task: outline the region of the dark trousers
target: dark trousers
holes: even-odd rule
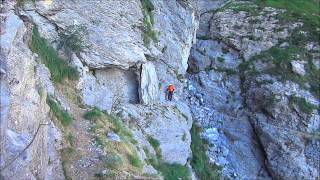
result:
[[[169,91],[168,94],[168,100],[171,101],[172,101],[173,94],[174,93]]]

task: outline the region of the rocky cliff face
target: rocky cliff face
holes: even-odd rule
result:
[[[100,160],[95,160],[95,155],[87,155],[78,160],[66,161],[65,154],[65,148],[73,143],[78,147],[74,149],[80,153],[98,153],[86,150],[92,148],[89,142],[81,142],[85,139],[94,143],[94,139],[82,138],[82,131],[86,131],[89,125],[78,116],[83,110],[76,108],[75,104],[83,104],[86,108],[95,107],[112,114],[117,113],[130,128],[136,138],[140,143],[137,147],[138,158],[147,161],[150,153],[159,151],[164,163],[176,163],[184,166],[191,155],[190,144],[191,140],[189,132],[192,124],[192,119],[189,108],[182,98],[175,103],[167,103],[165,99],[166,86],[170,83],[175,83],[177,87],[177,99],[182,93],[184,83],[176,77],[182,77],[186,70],[189,51],[193,43],[197,25],[195,10],[192,2],[182,1],[93,1],[86,1],[75,3],[71,1],[50,1],[24,2],[5,1],[2,5],[1,44],[1,66],[2,70],[1,79],[2,88],[1,95],[1,156],[1,173],[4,178],[14,177],[16,179],[30,178],[47,179],[60,179],[64,176],[70,176],[79,177],[72,168],[96,167],[95,172],[81,172],[82,178],[90,178],[94,173],[106,175],[106,171],[100,168]],[[39,31],[39,35],[64,59],[77,69],[79,76],[79,80],[59,83],[55,82],[55,75],[50,77],[50,73],[43,63],[50,68],[43,59],[48,59],[49,53],[42,54],[34,50],[33,43],[35,36],[35,28]],[[63,127],[54,119],[59,118],[51,105],[51,110],[56,117],[49,115],[49,108],[45,101],[50,103],[53,98],[65,113],[70,115],[76,124],[71,127]],[[160,178],[159,173],[144,162],[144,167],[141,173],[154,174]],[[60,127],[64,137],[56,137],[59,133],[54,130],[53,122]],[[161,145],[157,149],[150,145],[150,138]],[[77,132],[77,136],[72,140],[74,135],[70,135],[74,128],[84,128]],[[126,173],[138,175],[136,170],[128,171],[119,176],[128,177]],[[79,36],[78,42],[73,41],[72,37],[75,33]],[[63,146],[54,148],[52,140]],[[71,169],[65,167],[67,163],[71,163]],[[30,148],[23,149],[31,142]],[[23,156],[18,156],[20,152],[24,152]],[[13,164],[9,162],[16,157]]]
[[[319,58],[315,53],[319,43],[314,42],[313,35],[319,33],[308,30],[309,22],[283,20],[282,17],[288,15],[286,10],[281,10],[268,7],[263,7],[251,2],[229,2],[217,9],[206,1],[203,1],[204,7],[214,7],[210,9],[204,9],[200,19],[200,26],[197,36],[198,42],[192,49],[189,61],[190,83],[189,88],[194,95],[190,97],[192,110],[198,123],[206,129],[203,135],[210,143],[209,154],[213,162],[222,165],[224,173],[233,178],[244,177],[250,179],[319,179],[319,167],[315,155],[319,155],[317,148],[319,144],[319,98],[317,92],[318,87],[319,69],[317,65]],[[297,40],[300,35],[301,39]]]
[[[1,12],[3,16],[1,20],[1,173],[4,178],[33,179],[36,177],[43,179],[47,178],[52,173],[59,177],[60,168],[59,167],[60,163],[56,153],[55,144],[56,134],[51,131],[57,131],[48,116],[49,108],[46,102],[46,90],[41,96],[39,93],[39,87],[42,82],[40,75],[35,71],[38,60],[36,56],[31,52],[26,42],[31,29],[26,26],[22,20],[15,13],[14,2],[9,2],[2,6]],[[58,159],[48,165],[49,158]],[[18,159],[15,156],[21,152],[23,152]],[[22,150],[28,146],[30,147],[25,151]]]
[[[0,179],[91,179],[96,178],[117,179],[205,179],[217,175],[231,179],[319,179],[320,129],[319,102],[319,44],[314,37],[319,31],[308,28],[308,21],[280,19],[289,13],[283,9],[276,9],[252,2],[243,1],[175,0],[135,0],[125,1],[115,0],[103,1],[99,0],[81,1],[58,0],[28,1],[6,1],[1,2],[1,53],[1,80],[1,138]],[[208,147],[197,147],[204,150],[204,155],[191,151],[192,135],[190,131],[193,123],[202,128],[201,137],[207,141]],[[166,100],[166,88],[170,82],[177,86],[173,102]],[[209,162],[204,169],[209,168],[210,175],[198,171],[204,161]],[[199,156],[207,159],[196,161]],[[210,164],[218,166],[216,171]]]

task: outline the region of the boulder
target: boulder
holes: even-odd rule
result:
[[[290,62],[292,67],[292,71],[297,74],[303,76],[307,73],[306,72],[304,68],[304,65],[308,62],[302,61],[292,61]]]
[[[159,97],[159,83],[156,70],[152,62],[147,62],[141,66],[140,85],[139,92],[140,102],[144,104],[153,104],[157,102]]]

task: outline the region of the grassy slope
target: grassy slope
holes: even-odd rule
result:
[[[259,4],[264,6],[268,6],[281,9],[286,9],[290,13],[292,18],[294,18],[293,20],[301,19],[309,24],[312,24],[319,27],[320,23],[319,20],[320,14],[319,5],[320,1],[318,0],[258,0]]]
[[[86,113],[83,118],[90,120],[92,124],[90,129],[96,137],[96,144],[102,146],[104,150],[108,152],[109,156],[106,163],[106,166],[112,169],[117,169],[117,168],[126,166],[130,171],[137,172],[142,168],[143,164],[138,155],[133,145],[137,143],[134,139],[132,134],[129,129],[125,127],[121,120],[116,117],[107,114],[94,108]],[[114,132],[118,134],[123,142],[113,142],[109,140],[105,135],[109,132]]]

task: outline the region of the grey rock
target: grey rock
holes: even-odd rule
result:
[[[158,88],[159,90],[159,84],[158,80],[157,73],[154,66],[151,62],[146,62],[148,63],[143,64],[141,68],[141,76],[139,92],[140,96],[140,101],[144,104],[152,104],[157,102],[158,101],[159,93]]]
[[[268,49],[277,44],[279,39],[285,39],[288,35],[288,28],[280,27],[277,22],[276,18],[277,14],[281,13],[283,11],[270,8],[266,7],[261,11],[259,16],[252,16],[247,12],[243,11],[237,12],[227,8],[225,11],[217,12],[211,21],[210,32],[210,36],[220,38],[227,44],[233,47],[241,52],[246,60],[256,54]],[[247,6],[252,6],[254,9],[254,5],[249,2],[237,2],[240,3],[246,3]]]
[[[191,128],[192,124],[192,119],[184,118],[191,116],[187,106],[179,105],[182,106],[178,109],[174,104],[162,105],[153,105],[152,107],[140,105],[129,105],[129,104],[121,108],[128,113],[130,118],[125,121],[133,121],[138,124],[138,127],[144,132],[145,140],[149,136],[159,141],[160,145],[161,153],[163,160],[169,163],[178,163],[184,165],[186,164],[191,152],[190,148],[191,138],[189,132]],[[185,134],[187,136],[185,140],[181,137]],[[185,109],[182,113],[181,111],[183,106]]]
[[[50,72],[47,67],[43,64],[38,64],[36,67],[36,76],[38,83],[39,87],[39,91],[45,90],[48,95],[54,95],[55,91],[53,84],[50,79],[51,75]]]
[[[106,135],[109,140],[117,142],[121,142],[121,138],[119,137],[120,136],[115,133],[109,132],[110,133],[106,133],[108,134]]]
[[[292,61],[290,62],[292,66],[292,71],[298,74],[299,75],[304,76],[306,73],[305,68],[304,70],[304,65],[307,63],[303,61]]]

